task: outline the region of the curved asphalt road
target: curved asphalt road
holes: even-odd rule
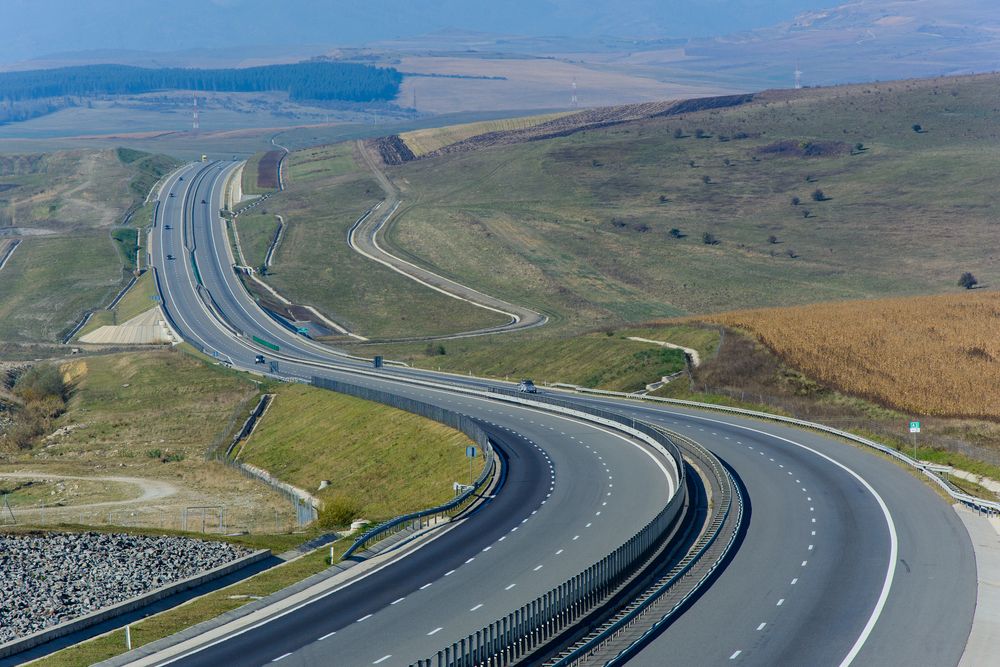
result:
[[[578,397],[579,402],[609,406],[665,425],[697,439],[727,462],[745,485],[751,508],[746,537],[732,561],[701,598],[640,653],[634,664],[875,665],[957,665],[970,628],[975,602],[975,565],[970,540],[951,508],[908,472],[870,454],[822,436],[778,425],[708,412]],[[556,425],[551,416],[464,396],[352,375],[351,363],[284,329],[260,314],[236,282],[221,226],[209,212],[218,205],[225,165],[195,165],[184,170],[187,186],[171,178],[164,190],[178,193],[163,204],[161,219],[175,221],[153,256],[167,290],[166,308],[184,337],[199,347],[230,356],[237,365],[248,367],[259,348],[214,324],[191,292],[192,263],[178,255],[181,185],[191,191],[200,272],[220,309],[239,330],[280,343],[282,358],[325,362],[348,370],[322,370],[295,362],[279,360],[279,374],[341,376],[444,404],[518,432],[506,445],[515,457],[522,438],[551,458],[556,476],[552,497],[533,514],[531,494],[516,493],[515,521],[527,511],[529,522],[485,553],[479,539],[447,540],[452,549],[477,556],[445,577],[438,568],[397,578],[379,573],[379,586],[399,585],[410,590],[403,602],[381,606],[370,618],[362,614],[330,636],[319,618],[296,615],[297,636],[265,627],[229,640],[235,648],[223,660],[259,665],[279,657],[288,664],[372,664],[403,664],[427,655],[504,612],[593,560],[641,524],[664,501],[663,476],[628,443],[579,424]],[[416,377],[479,386],[486,382],[405,369],[385,369],[384,376]],[[489,505],[464,526],[470,536],[490,531]],[[521,464],[536,469],[539,462],[525,459]],[[289,655],[274,652],[295,644]],[[178,260],[164,260],[171,247]],[[209,664],[195,655],[185,661]],[[561,570],[564,555],[574,560]],[[522,470],[514,458],[510,471]]]

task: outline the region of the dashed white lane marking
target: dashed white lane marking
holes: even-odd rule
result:
[[[588,528],[592,526],[592,522],[588,522],[585,526],[585,528]]]
[[[336,634],[336,631],[334,631],[329,633],[318,638],[318,641],[322,641]]]
[[[581,535],[576,535],[571,539],[574,541],[578,540],[580,536]]]
[[[801,567],[805,567],[806,566],[808,561],[804,560],[801,564]]]
[[[483,607],[484,605],[483,603],[479,603],[470,609],[470,613],[471,611],[475,611]]]
[[[766,627],[767,623],[766,622],[762,622],[756,629],[758,631],[762,630]]]
[[[497,541],[501,542],[504,541],[507,537],[508,536],[503,536]]]
[[[815,536],[816,535],[816,531],[814,530],[812,530],[811,533],[812,536]]]
[[[785,600],[784,597],[777,602],[776,606],[782,606]]]
[[[393,655],[389,654],[372,662],[374,663],[371,664],[379,664],[392,657],[392,656]]]
[[[564,549],[560,549],[554,553],[556,554],[554,555],[559,555],[564,552]]]
[[[405,597],[401,597],[389,604],[394,605],[395,605],[405,600]]]
[[[811,551],[812,551],[814,547],[815,546],[811,544],[809,545],[808,546],[808,550]]]
[[[433,630],[427,633],[427,636],[431,636],[439,632],[443,629],[442,627],[438,627]]]
[[[358,619],[357,620],[356,622],[362,622],[373,616],[373,614],[368,614]]]
[[[794,585],[797,583],[798,579],[799,578],[793,578],[790,583],[792,584],[790,585]]]
[[[810,501],[811,503],[812,499],[812,498],[807,496],[807,501]]]
[[[289,652],[278,657],[273,659],[272,662],[277,662],[291,655],[293,653]]]
[[[505,587],[505,590],[509,590],[516,586],[516,583],[513,583]]]
[[[442,575],[446,577],[449,576],[455,572],[455,570],[454,569],[444,573],[446,574]]]
[[[430,582],[420,587],[419,590],[423,590],[431,586],[432,584],[432,582]]]
[[[475,560],[475,557],[470,557],[465,561],[465,565],[466,564],[470,563]]]
[[[728,658],[731,660],[735,660],[742,652],[741,650],[737,650]]]
[[[533,567],[533,571],[537,571],[541,569],[542,569],[543,565],[539,564],[541,565],[537,565],[534,569]]]

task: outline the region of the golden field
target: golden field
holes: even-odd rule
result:
[[[530,127],[568,115],[574,112],[561,112],[549,114],[485,121],[410,131],[399,135],[404,142],[418,158],[441,148],[478,135],[494,132],[518,130]]]
[[[726,312],[701,319],[749,331],[791,365],[815,379],[848,393],[904,410],[926,415],[1000,418],[1000,292],[977,290],[958,294],[829,303],[793,307]]]

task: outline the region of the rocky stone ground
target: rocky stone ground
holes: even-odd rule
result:
[[[43,533],[28,535],[0,535],[0,644],[19,638],[225,564],[250,553],[250,549],[226,543],[178,537],[91,533]]]

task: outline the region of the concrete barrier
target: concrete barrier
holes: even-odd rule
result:
[[[144,594],[13,641],[0,645],[0,658],[5,658],[61,637],[138,609],[182,591],[190,589],[227,575],[271,556],[271,550],[259,550],[247,556],[227,564],[154,590]]]

